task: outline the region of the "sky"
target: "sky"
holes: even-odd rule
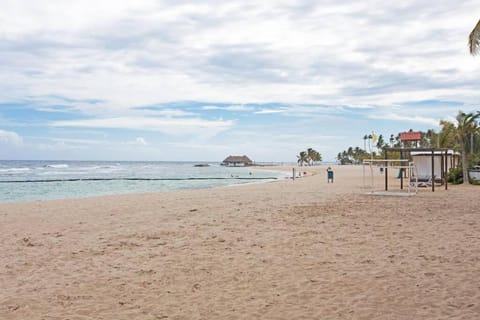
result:
[[[478,21],[478,1],[446,0],[395,1],[321,0],[220,1],[146,0],[81,0],[1,0],[0,5],[0,159],[83,160],[222,161],[227,155],[247,155],[257,162],[294,162],[300,151],[312,148],[320,152],[324,161],[334,161],[337,154],[351,146],[363,146],[363,136],[372,132],[388,137],[401,131],[439,129],[439,120],[453,120],[460,109],[466,112],[479,110],[480,96],[479,84],[480,58],[469,55],[467,42],[469,33]]]

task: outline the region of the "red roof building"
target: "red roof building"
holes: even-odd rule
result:
[[[421,139],[421,132],[415,132],[409,131],[411,132],[404,132],[400,133],[400,139],[402,142],[407,141],[420,141]]]

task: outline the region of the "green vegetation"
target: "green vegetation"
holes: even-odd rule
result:
[[[469,36],[469,45],[470,53],[473,55],[477,54],[480,50],[480,19],[472,31]]]
[[[462,184],[464,180],[463,179],[463,171],[461,166],[457,166],[459,167],[451,168],[450,169],[448,173],[448,182],[454,184]]]
[[[353,148],[349,146],[348,150],[345,150],[337,154],[337,159],[342,165],[349,164],[360,164],[364,159],[369,158],[370,158],[370,156],[365,150],[358,147]]]
[[[480,131],[477,120],[480,116],[480,112],[475,113],[477,114],[460,112],[459,112],[456,118],[457,123],[456,124],[446,121],[440,121],[440,125],[442,126],[442,131],[446,131],[447,138],[445,142],[449,146],[443,146],[446,148],[452,148],[461,152],[463,173],[463,181],[468,183],[468,168],[474,165],[472,162],[474,153],[474,138],[479,136]],[[470,144],[470,151],[469,149]]]
[[[308,148],[307,151],[301,151],[297,157],[297,162],[300,166],[309,165],[314,165],[322,161],[322,159],[321,154],[317,151],[311,148]]]

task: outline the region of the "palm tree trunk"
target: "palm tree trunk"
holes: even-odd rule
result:
[[[470,184],[468,173],[467,163],[466,154],[466,150],[464,146],[462,149],[461,155],[462,157],[462,163],[463,179],[463,183],[466,184]]]

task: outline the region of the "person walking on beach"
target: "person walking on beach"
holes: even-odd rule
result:
[[[331,167],[328,167],[326,171],[327,171],[327,181],[328,183],[332,182],[333,184],[334,178],[334,173]]]

